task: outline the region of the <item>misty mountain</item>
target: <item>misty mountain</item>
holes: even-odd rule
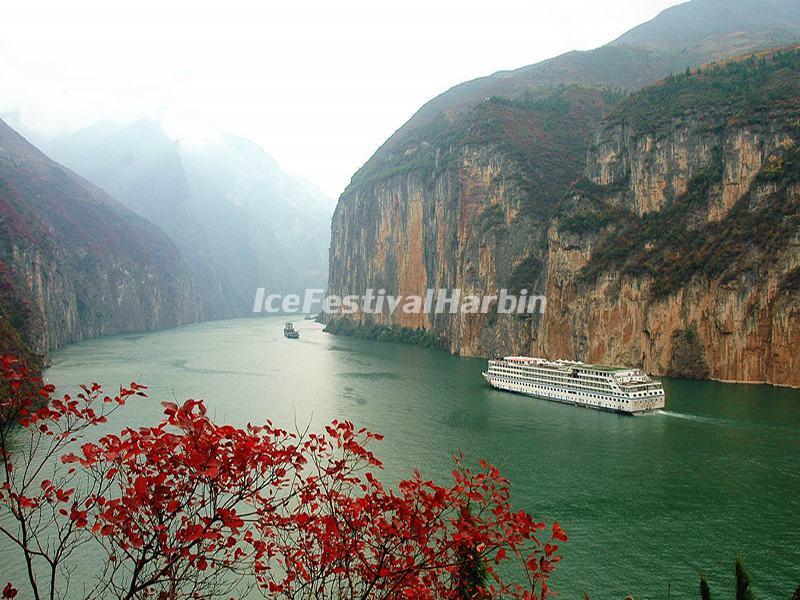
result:
[[[246,139],[227,134],[212,142],[199,147],[185,147],[181,152],[198,211],[206,227],[224,227],[218,217],[219,202],[222,197],[226,206],[242,212],[249,220],[248,227],[254,246],[263,253],[274,252],[274,258],[292,266],[292,273],[287,273],[285,287],[325,287],[330,236],[330,218],[336,203],[310,182],[283,172],[277,163],[263,149]],[[270,236],[262,235],[266,228]]]
[[[678,69],[682,59],[686,66],[727,56],[736,55],[757,48],[781,46],[797,41],[800,30],[800,8],[795,0],[694,0],[665,10],[654,19],[629,31],[613,42],[614,46],[626,45],[654,50],[671,56]]]
[[[175,242],[191,271],[203,308],[203,318],[211,319],[245,315],[251,310],[255,287],[266,287],[269,291],[283,293],[326,285],[330,219],[335,204],[313,185],[285,173],[268,154],[252,142],[227,134],[202,144],[190,145],[171,139],[156,120],[141,120],[126,126],[97,124],[52,141],[47,148],[52,157],[73,169],[111,194],[127,207],[161,227]]]
[[[49,350],[90,337],[121,332],[150,330],[173,326],[196,320],[198,315],[192,292],[191,279],[176,247],[160,229],[125,207],[99,188],[48,158],[5,123],[0,120],[0,334],[0,352],[15,352],[34,366],[40,365]]]
[[[508,71],[502,71],[456,85],[423,105],[401,128],[386,141],[364,168],[371,169],[370,163],[381,165],[389,154],[400,152],[407,146],[437,135],[448,127],[441,119],[451,122],[491,96],[517,99],[548,92],[556,85],[572,85],[619,88],[629,91],[637,90],[669,75],[682,72],[688,67],[735,57],[743,53],[793,44],[800,39],[800,3],[795,0],[693,0],[665,10],[653,19],[631,30],[605,46],[589,51],[572,51],[535,64]]]

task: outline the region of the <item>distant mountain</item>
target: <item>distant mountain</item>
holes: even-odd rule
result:
[[[123,206],[97,187],[48,158],[7,125],[0,120],[0,329],[3,335],[0,351],[17,353],[40,365],[50,349],[89,337],[120,332],[151,330],[173,326],[196,320],[198,316],[188,271],[175,246],[161,230]]]
[[[327,253],[330,235],[330,217],[335,203],[310,184],[284,173],[273,159],[257,145],[232,135],[220,135],[216,140],[200,145],[186,145],[171,139],[156,120],[142,120],[126,126],[95,125],[52,141],[46,148],[51,155],[105,190],[129,208],[160,226],[174,240],[190,269],[202,304],[202,317],[208,319],[246,315],[251,310],[255,289],[262,286],[273,292],[299,291],[307,287],[325,287],[327,278]]]
[[[282,268],[275,267],[275,272],[284,271],[284,289],[303,289],[309,287],[325,287],[327,283],[327,262],[330,239],[330,219],[336,203],[310,182],[283,172],[278,164],[260,147],[246,139],[227,134],[214,141],[198,147],[183,147],[182,154],[195,201],[206,227],[223,226],[219,218],[219,208],[225,206],[242,211],[248,220],[249,238],[261,256],[271,255],[274,262],[280,261]]]
[[[144,120],[125,126],[103,123],[94,125],[48,143],[45,148],[49,155],[99,186],[128,208],[159,226],[173,240],[190,269],[201,304],[202,318],[222,318],[234,314],[234,303],[224,289],[223,279],[209,243],[199,223],[192,204],[191,192],[177,143],[169,139],[157,121]]]

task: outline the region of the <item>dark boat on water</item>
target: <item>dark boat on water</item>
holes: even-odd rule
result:
[[[286,322],[284,329],[284,337],[291,339],[299,339],[299,331],[295,330],[291,322]]]

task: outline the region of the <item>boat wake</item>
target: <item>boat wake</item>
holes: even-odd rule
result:
[[[702,420],[702,417],[698,417],[697,415],[693,415],[665,410],[660,410],[655,413],[657,414],[677,418],[689,420]]]
[[[793,438],[797,439],[797,431],[793,428],[767,423],[762,423],[751,421],[746,421],[681,413],[665,410],[660,410],[655,413],[663,416],[685,420],[722,427],[742,429],[747,429],[751,431],[760,430],[769,431],[772,435],[779,434],[787,434]]]
[[[675,412],[667,410],[658,410],[657,414],[669,417],[700,423],[728,426],[735,426],[738,424],[734,421],[728,421],[724,419],[716,418],[684,413]]]

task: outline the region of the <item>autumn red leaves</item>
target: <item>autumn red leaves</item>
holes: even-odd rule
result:
[[[146,396],[145,387],[133,383],[112,398],[96,384],[82,388],[76,396],[55,397],[53,386],[42,386],[10,356],[1,362],[0,439],[5,466],[0,491],[0,535],[4,544],[14,544],[24,562],[27,581],[14,581],[16,588],[29,588],[34,598],[52,598],[69,585],[70,562],[89,543],[99,563],[91,567],[92,584],[84,587],[83,596],[128,598],[237,597],[256,589],[269,598],[544,598],[549,594],[548,580],[560,558],[558,545],[568,538],[557,522],[549,526],[510,506],[509,482],[491,465],[483,461],[473,470],[457,455],[451,483],[440,485],[416,472],[392,489],[379,481],[381,464],[371,448],[382,436],[336,420],[319,433],[290,432],[268,423],[243,428],[217,424],[207,416],[204,402],[164,403],[164,419],[150,426],[91,437],[88,433],[133,398]],[[9,583],[1,597],[13,598],[17,590]]]

